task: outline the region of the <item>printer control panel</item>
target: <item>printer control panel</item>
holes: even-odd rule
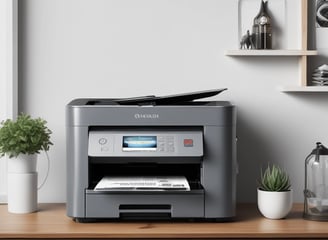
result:
[[[122,157],[127,156],[149,156],[203,156],[203,135],[201,131],[144,131],[90,131],[89,134],[88,156],[98,157],[114,156]]]

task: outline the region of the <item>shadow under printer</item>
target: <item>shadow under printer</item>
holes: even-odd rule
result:
[[[234,219],[236,211],[236,108],[228,101],[194,101],[198,99],[215,95],[227,89],[214,90],[159,97],[151,96],[123,99],[75,99],[66,106],[67,154],[67,215],[78,222],[85,222],[112,219],[186,219],[224,221]],[[173,186],[178,179],[189,186],[185,188]]]

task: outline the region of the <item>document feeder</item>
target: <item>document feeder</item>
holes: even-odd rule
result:
[[[174,95],[170,98],[163,98],[151,96],[133,99],[76,99],[69,103],[66,108],[67,120],[67,215],[80,222],[111,219],[181,219],[214,220],[222,221],[231,219],[235,216],[236,194],[236,111],[234,106],[228,102],[220,101],[194,101],[190,95],[194,94],[197,98],[206,97],[216,94],[226,89],[221,89],[212,91],[187,94],[187,101],[182,100],[184,95]],[[101,179],[105,177],[151,177],[159,177],[170,176],[185,177],[189,184],[190,190],[175,190],[167,189],[162,191],[140,190],[136,191],[124,190],[99,191],[94,189]],[[174,103],[174,98],[179,100]]]

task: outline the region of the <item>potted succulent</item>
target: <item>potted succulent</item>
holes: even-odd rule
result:
[[[14,120],[9,119],[1,122],[0,131],[0,156],[2,157],[6,155],[8,158],[7,166],[8,172],[8,211],[15,213],[25,213],[37,211],[37,174],[36,170],[37,158],[37,154],[41,151],[48,151],[50,146],[52,143],[50,140],[51,131],[46,127],[46,121],[40,118],[32,119],[29,115],[21,114]]]
[[[261,177],[259,181],[259,185],[257,190],[258,198],[258,207],[263,216],[272,219],[280,219],[285,217],[290,211],[292,207],[292,191],[289,177],[287,173],[278,166],[274,165],[268,165],[264,172],[261,169]]]

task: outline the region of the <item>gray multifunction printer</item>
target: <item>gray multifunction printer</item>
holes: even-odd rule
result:
[[[80,222],[133,219],[137,220],[150,219],[225,221],[235,218],[236,204],[236,108],[228,101],[203,101],[197,100],[213,96],[227,89],[218,89],[190,93],[157,97],[151,96],[117,99],[75,99],[66,106],[67,168],[67,215]]]

